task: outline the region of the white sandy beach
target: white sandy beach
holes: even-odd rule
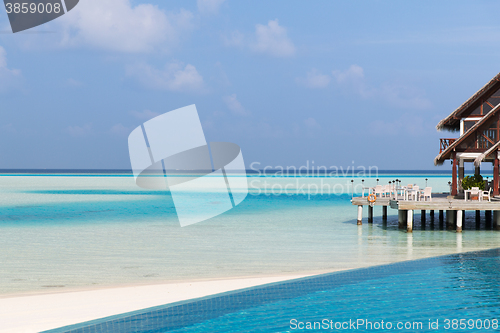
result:
[[[0,333],[27,333],[43,331],[128,312],[166,304],[265,284],[304,277],[308,275],[289,275],[283,276],[233,279],[163,284],[102,289],[98,290],[59,293],[12,297],[0,299]]]

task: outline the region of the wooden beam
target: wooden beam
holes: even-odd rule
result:
[[[495,156],[494,164],[493,177],[493,195],[499,195],[499,163],[498,156]],[[496,155],[498,154],[497,152]]]
[[[456,154],[454,151],[452,155],[453,159],[453,163],[452,178],[452,189],[451,194],[452,196],[456,196],[457,194],[457,161]]]

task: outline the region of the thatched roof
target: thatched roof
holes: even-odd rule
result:
[[[478,156],[474,161],[474,165],[477,167],[479,167],[482,161],[493,152],[500,146],[500,141],[498,141],[498,142],[485,152]]]
[[[459,131],[460,127],[460,115],[470,106],[477,101],[487,93],[496,83],[500,81],[500,72],[484,86],[453,112],[447,117],[439,122],[437,126],[436,125],[437,130],[442,130]]]
[[[473,133],[479,127],[488,121],[500,108],[500,103],[496,107],[491,110],[488,114],[483,117],[461,136],[451,144],[441,153],[435,158],[434,163],[436,165],[443,165],[444,161],[455,148],[457,146],[461,143]]]

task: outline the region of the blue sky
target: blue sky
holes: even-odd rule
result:
[[[439,138],[456,137],[457,133],[437,132],[434,126],[499,72],[500,28],[495,15],[500,12],[500,3],[496,1],[250,1],[214,0],[168,1],[81,0],[80,4],[63,17],[24,33],[11,34],[5,9],[0,11],[0,168],[130,168],[126,136],[137,126],[154,116],[187,105],[196,104],[208,141],[228,141],[240,144],[247,166],[256,161],[262,166],[302,166],[308,161],[325,166],[377,166],[381,169],[434,169],[433,160],[439,151]]]

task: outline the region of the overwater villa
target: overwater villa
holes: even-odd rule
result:
[[[363,206],[368,206],[368,223],[373,222],[373,206],[378,205],[383,206],[383,219],[387,219],[387,206],[399,211],[399,226],[412,233],[413,225],[413,210],[421,210],[421,222],[425,224],[426,210],[430,211],[431,224],[434,222],[434,211],[439,210],[439,222],[443,223],[445,210],[447,229],[455,228],[457,232],[462,232],[462,224],[465,214],[465,210],[472,210],[476,212],[476,222],[479,226],[481,211],[485,211],[486,225],[493,223],[493,229],[498,229],[500,225],[500,200],[494,197],[500,195],[499,182],[500,134],[500,72],[478,91],[447,117],[438,123],[437,129],[459,132],[459,138],[440,138],[440,151],[434,161],[435,165],[441,165],[447,160],[451,160],[452,166],[452,177],[449,195],[431,193],[432,189],[428,188],[421,190],[410,185],[402,187],[398,182],[394,182],[390,185],[364,188],[370,192],[368,196],[363,195],[352,199],[352,204],[358,206],[358,225],[362,224],[362,214]],[[483,182],[480,172],[481,163],[493,162],[493,182]],[[464,166],[466,162],[473,163],[475,167],[475,175],[466,179],[467,186],[463,186],[464,176]]]
[[[475,174],[480,175],[480,166],[482,162],[492,162],[494,167],[492,190],[492,195],[499,195],[499,150],[500,142],[499,138],[500,94],[500,73],[483,87],[447,117],[439,122],[437,130],[447,130],[460,133],[459,138],[440,138],[440,152],[433,162],[437,165],[443,164],[445,160],[452,160],[452,178],[451,195],[456,197],[458,193],[463,193],[462,184],[464,177],[464,162],[472,162],[475,166]],[[458,182],[457,179],[457,166],[458,168]]]

